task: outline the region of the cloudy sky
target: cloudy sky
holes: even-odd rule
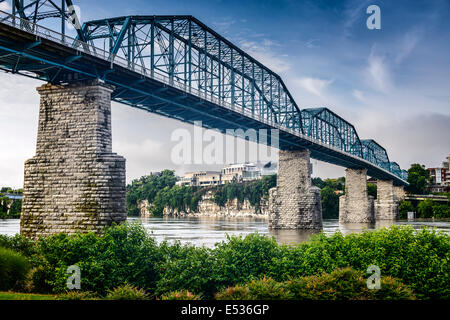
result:
[[[450,152],[450,30],[450,4],[447,0],[397,1],[333,1],[317,0],[305,1],[283,0],[210,0],[206,1],[162,0],[95,1],[75,0],[80,7],[82,21],[114,16],[148,14],[188,14],[196,17],[281,75],[300,108],[326,106],[354,124],[361,139],[372,138],[387,149],[390,159],[407,169],[411,163],[420,163],[429,166],[438,166]],[[35,89],[41,82],[0,72],[0,185],[19,187],[23,185],[23,162],[35,154],[39,96]],[[179,175],[193,166],[174,164],[171,160],[171,151],[177,142],[171,141],[171,133],[179,127],[193,131],[191,126],[118,104],[113,102],[113,150],[127,159],[127,181],[150,172],[167,168],[176,169]],[[376,3],[381,9],[381,30],[370,30],[366,27],[367,7]],[[343,175],[343,169],[313,160],[315,176],[335,177]],[[205,169],[216,169],[218,166],[204,166]],[[8,9],[9,5],[2,3],[0,8]]]

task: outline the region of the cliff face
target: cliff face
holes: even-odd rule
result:
[[[202,216],[225,217],[268,217],[268,201],[262,199],[258,210],[253,206],[250,203],[246,198],[243,203],[239,203],[237,198],[227,202],[222,208],[214,202],[214,194],[212,191],[208,191],[205,195],[203,195],[201,200],[199,201],[197,211],[195,212],[190,211],[189,208],[184,211],[180,211],[166,206],[164,209],[163,215],[168,216],[180,217],[187,216]],[[140,216],[145,218],[151,216],[151,210],[152,204],[149,204],[146,199],[139,204],[140,212]]]
[[[152,216],[152,212],[153,204],[150,204],[148,200],[142,200],[141,202],[140,200],[138,207],[140,211],[140,217],[143,218],[148,218]]]

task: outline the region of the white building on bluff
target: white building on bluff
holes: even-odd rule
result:
[[[252,163],[244,163],[240,164],[234,164],[225,166],[221,172],[211,171],[188,172],[176,182],[177,185],[196,186],[205,186],[220,185],[233,182],[239,182],[251,181],[259,179],[264,175],[272,174],[276,174],[276,164],[269,163],[265,164],[259,163],[256,164]]]

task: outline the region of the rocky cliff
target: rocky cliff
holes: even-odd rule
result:
[[[181,211],[165,206],[163,214],[166,216],[172,216],[177,217],[190,216],[233,217],[268,217],[268,201],[262,198],[259,208],[257,209],[246,199],[241,203],[236,199],[230,200],[222,207],[218,205],[214,202],[214,191],[207,191],[202,197],[198,204],[196,212],[193,212],[187,208],[185,211]],[[146,218],[152,216],[151,211],[152,205],[146,200],[142,200],[139,205],[140,213],[141,217]]]

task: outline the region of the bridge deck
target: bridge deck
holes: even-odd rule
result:
[[[366,168],[370,176],[380,179],[392,179],[396,185],[408,185],[403,178],[370,162],[315,139],[250,112],[233,106],[212,96],[172,80],[165,76],[135,65],[131,69],[126,59],[112,56],[107,52],[84,43],[75,48],[73,44],[76,40],[40,26],[18,20],[14,23],[11,19],[1,21],[0,17],[0,69],[5,71],[52,82],[67,82],[100,79],[116,88],[112,96],[113,100],[137,108],[189,123],[201,120],[203,127],[218,130],[223,133],[228,129],[267,129],[268,135],[267,144],[270,145],[271,129],[279,129],[279,148],[283,150],[305,148],[310,149],[312,158],[349,168]]]

